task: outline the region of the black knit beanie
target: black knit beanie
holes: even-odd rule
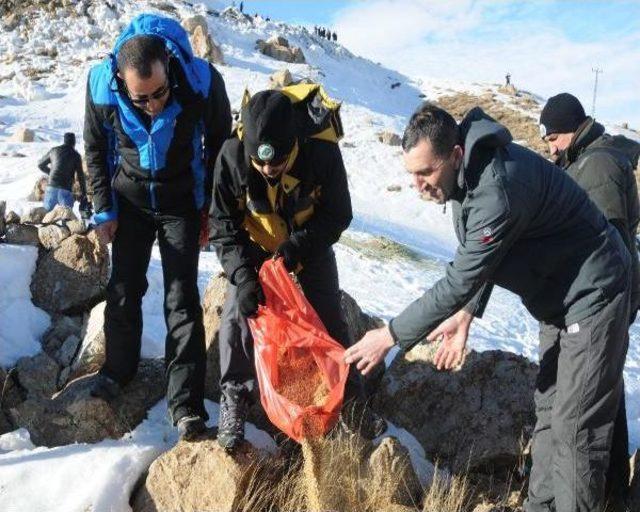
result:
[[[243,141],[247,155],[265,161],[277,160],[290,153],[295,141],[295,126],[293,108],[290,99],[281,92],[273,90],[267,90],[255,94],[242,110],[241,117],[243,125]]]
[[[550,97],[543,109],[540,118],[540,131],[542,137],[557,133],[574,133],[578,128],[587,118],[583,107],[579,100],[574,96],[568,93],[563,93]]]

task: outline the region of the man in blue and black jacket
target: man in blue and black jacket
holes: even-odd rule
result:
[[[86,158],[94,202],[96,231],[102,242],[112,243],[112,273],[108,287],[105,314],[106,360],[94,384],[92,394],[106,399],[114,398],[135,375],[140,357],[142,326],[141,302],[148,285],[145,277],[153,244],[157,237],[162,261],[165,292],[167,395],[171,415],[183,438],[189,438],[202,431],[207,417],[203,403],[205,364],[204,332],[197,282],[199,242],[205,243],[208,233],[207,213],[211,199],[213,165],[223,141],[230,135],[231,121],[230,107],[222,77],[212,65],[194,56],[184,29],[175,21],[154,15],[144,14],[135,18],[119,37],[110,56],[91,69],[88,80],[84,132]]]

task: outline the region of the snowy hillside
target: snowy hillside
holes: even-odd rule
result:
[[[449,211],[418,199],[402,166],[400,148],[379,143],[377,133],[385,130],[401,133],[408,117],[424,97],[431,98],[462,89],[478,94],[494,85],[437,83],[425,78],[416,81],[354,55],[341,46],[316,37],[306,29],[258,18],[246,19],[233,10],[221,11],[223,2],[188,3],[175,0],[162,2],[115,0],[108,2],[77,2],[57,13],[34,11],[16,30],[0,32],[0,199],[19,214],[36,205],[26,199],[40,174],[36,161],[69,130],[82,134],[86,78],[89,67],[108,52],[118,33],[134,15],[147,11],[184,18],[198,14],[206,15],[212,35],[223,51],[226,64],[218,67],[225,80],[232,107],[237,111],[245,86],[255,91],[267,88],[271,72],[287,67],[295,77],[321,81],[332,96],[343,101],[342,116],[346,135],[341,144],[355,212],[354,222],[336,249],[342,287],[356,299],[365,312],[389,320],[443,275],[444,266],[452,256],[456,243]],[[18,433],[0,436],[0,502],[14,503],[16,510],[130,510],[127,500],[131,489],[153,458],[176,443],[175,434],[169,427],[162,402],[151,411],[147,420],[122,440],[50,449],[35,448]],[[35,355],[40,349],[37,341],[48,325],[48,315],[30,304],[28,283],[35,264],[36,252],[0,245],[0,290],[11,290],[11,295],[0,295],[0,367],[9,368],[22,356]],[[471,349],[507,349],[537,360],[537,325],[515,296],[503,290],[495,290],[484,318],[473,325],[470,341]],[[159,254],[155,247],[148,274],[149,288],[144,300],[143,357],[158,357],[164,354],[163,286]],[[625,374],[631,447],[640,447],[640,324],[634,324]],[[254,41],[279,34],[303,50],[308,64],[286,64],[257,53]],[[203,253],[200,262],[200,291],[221,268],[214,253]],[[12,135],[21,127],[34,129],[37,140],[31,143],[12,142]],[[68,485],[86,485],[74,502],[62,500]],[[402,245],[396,250],[382,250],[379,236]],[[249,435],[265,447],[265,434],[253,429]],[[212,418],[217,418],[216,404],[209,402]],[[414,450],[415,462],[427,464]],[[34,493],[42,497],[29,501]]]

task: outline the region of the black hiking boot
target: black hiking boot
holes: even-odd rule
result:
[[[109,402],[113,400],[119,396],[122,390],[121,386],[114,380],[102,374],[98,373],[95,377],[94,381],[90,389],[90,395],[93,397],[102,399]]]
[[[345,403],[340,414],[339,423],[346,433],[353,435],[358,434],[368,440],[372,440],[383,434],[387,428],[387,424],[384,418],[373,411],[364,400],[357,398],[353,398]]]
[[[233,451],[244,442],[244,426],[248,413],[249,405],[247,400],[240,392],[233,390],[223,392],[221,396],[219,421],[218,428],[218,442],[221,447],[228,451]]]
[[[206,431],[206,425],[204,420],[200,415],[194,414],[188,414],[183,416],[177,421],[176,425],[178,429],[179,439],[183,441],[192,441]]]

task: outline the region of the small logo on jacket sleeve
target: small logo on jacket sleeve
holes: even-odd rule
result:
[[[491,243],[494,239],[493,232],[491,228],[489,227],[485,227],[482,234],[481,243],[486,244]]]

